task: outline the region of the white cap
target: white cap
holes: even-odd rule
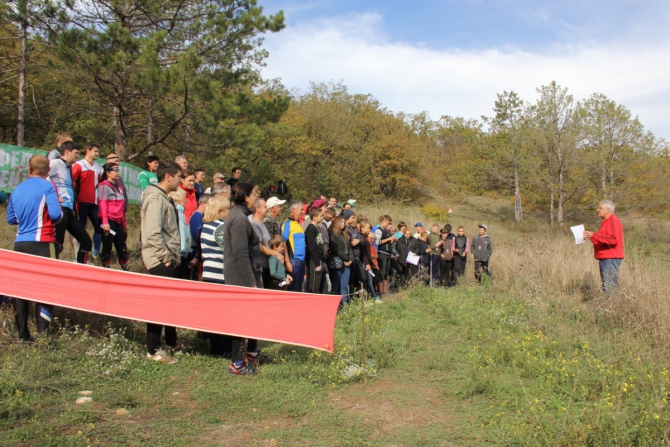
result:
[[[282,205],[287,202],[285,201],[287,200],[281,200],[276,197],[271,197],[271,198],[267,200],[266,205],[268,209],[272,208],[278,205]]]

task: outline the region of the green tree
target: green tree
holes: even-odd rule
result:
[[[67,73],[79,82],[83,89],[107,108],[106,117],[113,120],[115,150],[125,159],[131,159],[160,144],[167,144],[171,138],[172,147],[180,152],[189,151],[193,135],[222,136],[248,115],[258,111],[258,104],[250,100],[252,88],[260,82],[258,68],[268,53],[261,49],[261,34],[268,31],[275,32],[283,29],[283,12],[266,17],[255,0],[94,0],[90,2],[67,1],[63,32],[58,35],[60,56],[67,64]],[[128,153],[131,146],[138,149],[132,154]]]

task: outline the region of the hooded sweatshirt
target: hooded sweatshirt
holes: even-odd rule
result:
[[[141,214],[142,257],[147,270],[156,267],[161,263],[166,264],[170,261],[176,268],[180,263],[181,240],[179,226],[179,217],[173,201],[158,185],[150,185],[144,190]]]

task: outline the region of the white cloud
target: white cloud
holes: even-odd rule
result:
[[[267,37],[265,47],[271,52],[264,72],[265,78],[281,78],[284,86],[306,90],[310,81],[342,81],[354,93],[372,93],[388,110],[416,113],[427,110],[434,119],[444,115],[478,118],[483,114],[490,115],[496,93],[513,90],[526,100],[534,102],[536,98],[535,89],[554,80],[568,89],[578,101],[598,92],[628,107],[634,115],[638,115],[645,126],[659,137],[670,137],[670,125],[666,119],[670,111],[670,42],[645,46],[634,42],[625,45],[620,42],[586,43],[575,45],[554,45],[542,53],[528,52],[501,44],[501,48],[478,50],[447,49],[437,50],[402,42],[391,42],[381,28],[382,18],[374,13],[318,20],[289,27],[281,32]]]

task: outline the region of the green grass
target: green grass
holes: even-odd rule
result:
[[[653,342],[639,338],[633,345],[616,325],[599,323],[580,307],[560,308],[523,300],[490,286],[463,287],[447,291],[420,287],[388,299],[384,305],[366,307],[367,351],[371,375],[364,384],[362,374],[346,379],[341,372],[351,364],[361,364],[361,308],[352,306],[338,317],[336,332],[337,355],[284,345],[267,344],[262,347],[276,358],[254,378],[228,376],[227,362],[204,355],[208,346],[188,330],[179,333],[187,348],[176,365],[159,365],[144,360],[142,325],[116,320],[96,320],[88,330],[62,323],[51,339],[33,346],[19,345],[6,335],[0,337],[0,444],[6,446],[163,445],[340,445],[344,446],[509,445],[660,445],[667,442],[668,368],[654,356]],[[78,391],[93,390],[93,402],[82,407],[74,404]],[[130,417],[116,416],[118,408],[128,409]],[[12,323],[7,308],[2,317]]]

